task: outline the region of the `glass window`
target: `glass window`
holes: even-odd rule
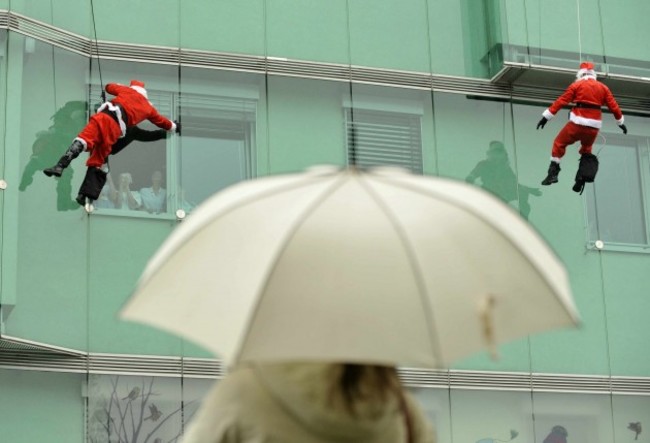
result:
[[[584,394],[543,393],[535,392],[533,398],[535,424],[534,428],[535,436],[528,441],[540,442],[613,442],[612,404],[609,395]]]
[[[181,98],[180,119],[182,123],[182,138],[179,145],[179,154],[175,157],[182,182],[177,186],[175,200],[177,208],[189,212],[199,203],[218,191],[235,183],[252,177],[255,169],[254,149],[257,100],[214,96],[183,94]]]
[[[452,389],[450,393],[450,398],[452,433],[451,441],[485,443],[507,442],[512,440],[516,442],[543,441],[532,438],[534,431],[531,396],[529,392],[513,392]]]
[[[586,196],[589,231],[589,241],[594,242],[598,240],[609,243],[628,245],[648,245],[646,213],[647,209],[644,184],[647,179],[641,171],[648,171],[647,152],[648,138],[624,136],[609,134],[604,134],[607,144],[597,152],[600,163],[597,179],[592,186],[587,185],[585,192]]]
[[[108,158],[109,171],[106,182],[99,197],[92,205],[102,213],[132,215],[136,213],[163,214],[167,212],[168,155],[170,135],[167,131],[157,127],[147,120],[128,130],[126,137],[119,140],[113,147],[112,153]],[[148,99],[161,115],[174,119],[171,111],[174,94],[168,91],[147,87]],[[100,104],[101,86],[93,83],[89,89],[89,101],[93,114]]]
[[[141,376],[126,376],[120,375],[112,376],[91,374],[88,379],[87,442],[96,442],[177,441],[182,433],[183,406],[180,380],[176,378]]]
[[[135,134],[127,144],[113,147],[113,154],[109,158],[109,172],[106,184],[94,206],[105,214],[153,215],[172,214],[179,208],[188,213],[198,204],[214,193],[241,180],[252,177],[255,166],[254,149],[257,100],[250,98],[237,98],[215,95],[184,93],[179,95],[168,91],[148,89],[149,100],[163,116],[182,122],[182,138],[174,137],[147,121],[140,123]],[[98,85],[91,88],[91,99],[100,95]]]

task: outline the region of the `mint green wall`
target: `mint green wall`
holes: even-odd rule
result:
[[[109,2],[103,1],[93,1],[97,38],[101,40],[124,42],[134,42],[159,46],[179,47],[180,22],[179,11],[179,0],[158,0],[154,2],[136,2],[125,0],[114,0]],[[204,15],[203,22],[207,21],[209,15]]]
[[[38,442],[67,443],[84,441],[85,414],[84,400],[82,396],[82,386],[86,379],[86,375],[26,371],[0,370],[0,417],[1,437],[3,442],[20,443]]]
[[[642,313],[648,307],[645,295],[650,284],[643,270],[650,258],[647,254],[586,250],[585,200],[567,190],[578,154],[570,148],[558,186],[539,187],[548,163],[550,146],[562,122],[553,120],[543,132],[533,128],[544,107],[480,100],[462,95],[326,81],[183,68],[179,81],[178,67],[106,61],[101,65],[105,81],[127,82],[134,77],[146,79],[150,91],[245,98],[256,101],[254,143],[256,175],[298,171],[318,163],[344,164],[346,158],[344,116],[347,107],[421,114],[424,172],[467,181],[475,167],[486,159],[491,141],[500,141],[517,185],[513,195],[500,195],[513,208],[520,211],[549,242],[570,271],[572,287],[584,322],[579,330],[548,333],[503,346],[502,359],[494,363],[482,354],[458,363],[457,368],[592,374],[650,375],[648,356],[640,352],[650,335]],[[87,100],[88,82],[99,83],[95,70],[89,79],[87,59],[13,33],[6,43],[9,64],[5,102],[7,110],[1,158],[4,178],[11,185],[2,195],[2,301],[13,307],[3,327],[6,334],[76,349],[98,352],[206,355],[202,351],[173,337],[116,319],[116,313],[129,295],[148,258],[177,223],[172,217],[144,218],[86,215],[71,201],[84,173],[83,157],[75,161],[70,181],[47,179],[39,171],[57,159],[85,120],[83,113],[69,132],[59,136],[56,146],[49,141],[42,145],[56,151],[28,174],[40,138],[54,129],[53,114],[70,102]],[[343,34],[325,38],[319,59],[339,62],[350,56],[353,63],[372,64],[372,51],[384,51],[374,44],[390,49],[390,32],[378,39],[369,37],[406,21],[415,23],[405,41],[426,33],[425,15],[432,9],[424,3],[416,2],[398,10],[387,3],[367,15],[361,14],[366,5],[355,2],[349,11],[350,41]],[[296,16],[288,16],[289,4],[278,3],[267,9],[268,35],[278,55],[291,38],[287,27]],[[427,70],[429,47],[408,45],[409,49],[385,59],[385,66]],[[12,3],[13,10],[55,23],[75,2],[63,2],[48,10],[18,1]],[[325,15],[329,27],[348,26],[345,5],[337,2]],[[628,116],[631,135],[650,137],[646,118]],[[526,2],[519,11],[511,2],[507,11],[510,25],[517,13],[533,14],[533,2]],[[305,58],[318,40],[292,47],[292,56]],[[464,4],[443,10],[461,20],[469,14]],[[155,40],[155,25],[147,36],[121,33],[147,42],[167,42]],[[264,19],[264,3],[259,2],[249,12]],[[606,116],[603,133],[617,131],[610,116]],[[168,156],[182,148],[182,137],[169,145]],[[312,21],[320,23],[318,10],[304,9]],[[144,12],[136,5],[136,15],[156,17],[156,11]],[[189,34],[165,33],[171,42]],[[224,1],[211,9],[238,6]],[[164,11],[173,11],[174,2],[166,2]],[[594,14],[589,7],[580,14]]]
[[[484,352],[456,363],[455,369],[649,377],[650,305],[650,254],[637,248],[634,252],[587,249],[586,197],[569,191],[579,156],[575,147],[568,150],[558,185],[543,188],[539,184],[547,169],[552,141],[564,122],[560,117],[538,132],[534,127],[545,106],[483,100],[456,94],[214,70],[102,60],[103,82],[143,78],[152,94],[174,96],[165,112],[176,115],[178,94],[245,99],[255,103],[253,123],[254,176],[292,172],[320,163],[345,164],[345,108],[370,109],[421,115],[424,173],[469,181],[473,169],[487,158],[491,141],[501,142],[507,159],[500,198],[522,213],[549,243],[569,271],[572,290],[582,318],[580,329],[549,332],[500,346],[501,359],[493,362]],[[195,345],[145,326],[121,321],[116,317],[151,255],[178,223],[172,215],[97,213],[88,216],[71,200],[83,177],[85,154],[75,161],[68,181],[46,178],[40,171],[60,155],[86,120],[85,110],[63,130],[51,117],[70,103],[88,100],[88,84],[99,84],[97,62],[12,33],[7,40],[3,31],[0,70],[0,172],[10,187],[0,193],[0,300],[3,306],[2,334],[90,352],[208,357],[209,353]],[[201,1],[199,6],[179,9],[177,0],[148,5],[142,2],[95,2],[99,39],[282,57],[459,75],[488,76],[488,68],[478,56],[489,46],[472,32],[492,33],[468,1],[445,0],[407,3],[338,1],[292,4],[287,1]],[[628,441],[634,438],[626,423],[643,420],[650,410],[648,397],[604,396],[421,390],[420,396],[443,441],[475,441],[489,437],[507,439],[510,428],[518,430],[521,439],[542,441],[554,424],[565,423],[571,430],[570,441]],[[83,375],[0,370],[0,427],[11,442],[83,440]],[[493,16],[505,23],[501,34],[494,32],[493,40],[578,53],[575,2],[502,0]],[[641,42],[650,32],[643,21],[650,5],[637,0],[623,8],[611,1],[579,0],[583,52],[647,60]],[[83,35],[91,35],[89,3],[70,0],[44,2],[10,1],[11,10]],[[184,149],[183,136],[166,142],[165,161],[170,190],[190,179],[171,159]],[[631,137],[650,137],[650,122],[644,117],[625,116]],[[131,152],[145,147],[138,145],[111,161],[116,170],[125,162],[134,170],[146,170],[147,158],[129,164]],[[619,133],[609,113],[604,118],[603,134]],[[203,179],[208,187],[222,171],[218,166]],[[111,11],[126,9],[133,13],[119,20]],[[193,109],[202,118],[214,110]],[[33,155],[42,148],[53,151],[50,155]],[[39,426],[25,426],[27,415]],[[547,52],[530,53],[539,60]],[[644,432],[638,441],[650,441]]]
[[[347,84],[336,82],[322,82],[289,78],[268,78],[268,85],[269,173],[278,173],[302,170],[311,165],[324,163],[343,164],[345,160],[345,139],[342,115],[342,104],[350,92]]]
[[[326,3],[310,0],[300,2],[255,0],[203,0],[187,3],[176,0],[165,0],[153,3],[128,1],[94,2],[95,24],[93,28],[91,3],[78,0],[48,0],[36,2],[25,0],[6,0],[4,8],[82,35],[112,41],[287,58],[358,65],[454,75],[489,77],[497,71],[497,67],[488,65],[487,53],[498,43],[522,46],[518,57],[506,51],[505,58],[573,68],[581,54],[646,60],[640,41],[648,40],[650,30],[643,20],[650,14],[650,4],[644,0],[629,0],[624,7],[611,0],[583,0],[566,2],[562,0],[461,0],[411,0],[404,2],[389,0],[333,0]],[[612,59],[606,69],[623,74],[632,72]],[[552,52],[558,50],[571,53],[560,59]]]
[[[506,43],[530,48],[528,62],[573,68],[578,62],[582,52],[582,58],[602,62],[602,56],[609,57],[603,69],[613,73],[636,75],[647,75],[647,67],[643,69],[644,74],[620,64],[615,58],[625,58],[647,63],[647,55],[643,46],[638,43],[645,41],[650,37],[650,30],[644,21],[650,12],[650,4],[643,0],[631,0],[622,5],[618,2],[610,0],[582,0],[576,1],[546,0],[528,0],[524,1],[504,0],[500,4],[505,7],[506,23]],[[556,55],[550,51],[559,51],[573,52],[563,60],[553,59]]]
[[[24,15],[51,25],[56,26],[81,35],[90,36],[93,31],[91,17],[91,1],[69,0],[41,0],[36,2],[29,0],[5,0],[6,6],[0,6],[16,13]],[[104,2],[98,1],[94,1],[96,6]],[[97,15],[98,11],[96,8],[95,12]]]
[[[332,0],[325,2],[314,0],[309,0],[297,2],[290,0],[278,0],[266,3],[266,15],[267,31],[266,35],[267,51],[268,56],[286,57],[292,59],[301,59],[345,64],[350,62],[347,4],[347,0]]]
[[[133,77],[145,79],[155,101],[166,94],[244,98],[255,103],[252,149],[255,153],[254,176],[297,171],[318,163],[344,164],[346,160],[344,115],[347,108],[402,112],[421,116],[424,173],[481,183],[471,172],[487,158],[491,141],[501,142],[505,159],[503,200],[524,215],[547,240],[569,269],[573,291],[584,323],[579,330],[551,332],[503,346],[501,360],[494,362],[481,353],[457,364],[456,368],[591,374],[650,375],[647,358],[638,352],[650,335],[650,328],[641,315],[647,305],[648,277],[642,272],[650,257],[643,253],[597,252],[586,249],[585,199],[569,191],[577,154],[575,149],[569,149],[558,186],[540,187],[548,164],[551,143],[562,122],[553,120],[542,132],[533,129],[544,107],[483,100],[463,95],[316,80],[184,68],[179,82],[177,67],[105,61],[102,68],[105,79],[126,82]],[[32,49],[21,35],[11,34],[8,44],[9,56],[7,114],[3,156],[4,177],[11,185],[3,194],[2,303],[13,307],[3,326],[5,334],[66,347],[97,352],[206,356],[203,351],[172,336],[142,326],[119,321],[115,316],[131,292],[148,258],[177,224],[171,214],[162,217],[85,214],[72,200],[84,174],[83,157],[74,161],[67,190],[60,185],[64,180],[49,179],[39,172],[58,158],[86,119],[84,113],[54,143],[44,142],[43,146],[57,151],[31,171],[31,179],[19,191],[15,185],[24,181],[41,137],[58,127],[51,116],[70,102],[87,100],[88,59],[37,42]],[[183,137],[170,139],[163,156],[168,179],[182,184],[185,178],[174,174],[172,158],[183,145]],[[146,170],[146,156],[129,165],[129,155],[146,147],[137,144],[111,161],[118,170],[125,161],[132,171]],[[630,135],[650,137],[646,118],[628,116]],[[606,115],[603,133],[617,131],[610,116]],[[203,179],[207,187],[213,179],[209,173]],[[176,113],[168,102],[165,113]]]
[[[189,3],[184,3],[180,15],[181,29],[180,42],[182,47],[204,50],[259,55],[264,55],[266,50],[265,35],[265,0],[245,0],[241,1],[219,0],[200,0],[192,3],[190,8],[184,6]],[[123,3],[130,3],[126,0]]]

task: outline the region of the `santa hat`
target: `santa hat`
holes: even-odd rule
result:
[[[145,86],[144,82],[142,82],[138,80],[131,80],[130,85],[131,88],[135,90],[146,98],[148,98],[146,89],[143,87]]]
[[[576,77],[577,79],[586,78],[596,78],[596,74],[594,68],[594,64],[590,62],[584,62],[580,64],[580,68],[577,72]]]

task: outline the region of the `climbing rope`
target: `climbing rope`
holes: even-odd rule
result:
[[[578,33],[579,53],[579,58],[580,64],[582,61],[582,53],[581,34],[581,30],[580,9],[580,0],[576,0],[577,16],[577,27]]]
[[[97,34],[96,27],[96,23],[94,9],[94,5],[93,0],[90,0],[92,21],[93,22],[94,40],[95,45],[97,62],[100,81],[101,96],[102,102],[106,102],[106,95],[104,89],[102,75],[101,71],[100,56],[99,51]]]

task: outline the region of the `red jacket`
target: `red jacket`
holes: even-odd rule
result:
[[[146,97],[133,88],[115,83],[108,83],[105,88],[106,92],[117,97],[110,101],[115,105],[120,105],[124,110],[127,116],[129,127],[134,126],[145,120],[148,120],[155,125],[168,131],[174,131],[176,126],[172,121],[161,115],[156,110]]]
[[[570,114],[570,120],[579,125],[597,128],[602,128],[602,112],[600,107],[606,105],[613,114],[618,125],[624,124],[624,118],[619,106],[609,88],[605,85],[594,78],[595,77],[585,76],[571,84],[566,90],[548,109],[544,111],[543,116],[549,120],[562,108],[572,103],[579,104],[595,105],[599,108],[591,108],[577,107],[573,108]]]

